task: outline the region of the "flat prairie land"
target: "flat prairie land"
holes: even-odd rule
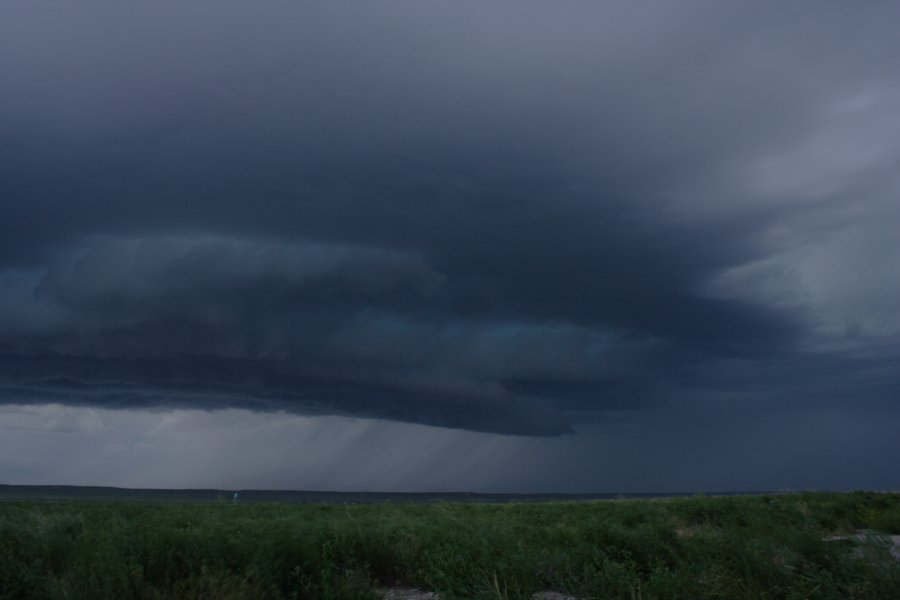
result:
[[[778,494],[745,496],[489,504],[453,502],[360,504],[307,504],[204,502],[0,501],[0,598],[249,599],[259,598],[378,599],[388,591],[415,588],[445,600],[468,599],[590,598],[861,598],[900,598],[900,564],[890,536],[900,534],[900,494],[858,492]]]

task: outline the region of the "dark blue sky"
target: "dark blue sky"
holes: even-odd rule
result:
[[[505,7],[477,3],[387,2],[376,3],[162,2],[149,4],[5,2],[0,15],[0,482],[140,485],[569,491],[898,487],[895,461],[900,458],[900,44],[894,32],[900,9],[895,3],[527,2]]]

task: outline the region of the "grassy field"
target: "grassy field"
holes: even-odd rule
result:
[[[564,503],[315,505],[200,503],[0,502],[0,598],[218,598],[373,598],[378,585],[407,585],[440,592],[442,598],[524,599],[541,590],[560,590],[582,598],[900,598],[900,565],[883,545],[823,540],[827,536],[866,529],[900,534],[900,494],[855,493],[845,494],[819,493],[729,497],[704,497]]]

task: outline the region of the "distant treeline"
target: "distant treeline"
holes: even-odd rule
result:
[[[233,502],[236,491],[240,502],[245,503],[271,502],[297,504],[311,503],[316,504],[431,502],[464,502],[487,503],[570,501],[680,497],[699,495],[719,496],[758,495],[767,492],[711,492],[704,494],[675,492],[643,493],[599,493],[577,494],[555,493],[533,494],[449,492],[342,492],[320,491],[268,490],[185,489],[142,489],[88,486],[29,486],[0,484],[0,500],[46,500],[61,501],[72,500],[137,502],[141,501],[162,502]]]

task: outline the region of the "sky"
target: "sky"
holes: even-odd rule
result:
[[[0,483],[329,490],[524,492],[686,492],[809,489],[900,489],[900,69],[900,4],[895,2],[759,1],[367,2],[52,2],[11,0],[0,9]]]

